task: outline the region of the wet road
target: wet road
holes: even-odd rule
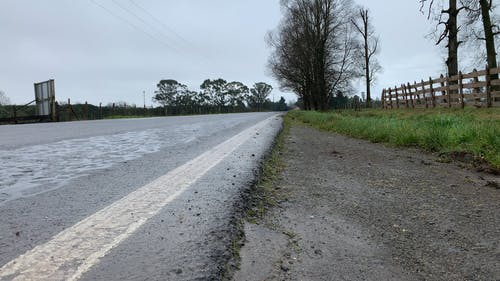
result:
[[[0,280],[218,280],[230,254],[230,241],[237,233],[235,222],[245,199],[245,192],[251,184],[262,156],[270,146],[281,125],[281,118],[269,113],[183,117],[7,126],[0,127]]]

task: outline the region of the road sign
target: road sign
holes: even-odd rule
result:
[[[53,121],[55,118],[55,93],[54,80],[52,79],[50,80],[34,84],[37,115],[40,116],[52,116]]]

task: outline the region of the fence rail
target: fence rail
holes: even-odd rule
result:
[[[500,72],[500,68],[494,68],[490,69],[488,66],[484,70],[478,71],[476,69],[472,72],[465,74],[461,72],[457,75],[449,77],[441,76],[435,79],[431,78],[425,81],[403,84],[399,87],[384,89],[382,93],[382,108],[386,109],[403,108],[425,108],[448,107],[463,107],[467,106],[484,107],[500,107],[500,79],[497,78]]]

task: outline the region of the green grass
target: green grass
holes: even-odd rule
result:
[[[358,112],[352,111],[330,112],[319,112],[293,111],[288,114],[288,118],[305,123],[317,128],[357,138],[367,139],[373,142],[380,142],[403,147],[417,147],[427,151],[444,153],[457,152],[471,153],[477,160],[484,160],[496,169],[500,169],[500,108],[484,109],[467,108],[463,110],[461,109],[383,110],[374,109]]]

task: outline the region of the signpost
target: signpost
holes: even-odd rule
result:
[[[34,84],[35,93],[36,109],[36,114],[39,116],[49,116],[52,121],[56,121],[55,95],[55,91],[54,80],[52,79],[50,80]]]

